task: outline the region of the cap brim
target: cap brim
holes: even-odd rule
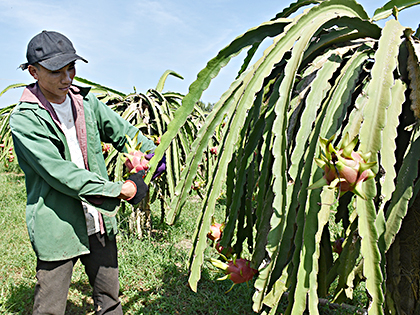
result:
[[[70,63],[76,60],[81,60],[85,62],[86,63],[88,63],[88,61],[77,54],[72,53],[70,54],[63,54],[38,62],[40,65],[47,69],[51,71],[55,71],[60,69],[64,67]]]

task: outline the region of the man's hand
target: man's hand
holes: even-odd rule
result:
[[[155,172],[152,177],[152,181],[153,180],[162,174],[166,169],[166,156],[164,155],[162,159],[159,162]],[[152,153],[145,155],[145,157],[148,161],[149,160],[154,156],[154,153]]]
[[[148,191],[148,186],[143,182],[144,170],[136,173],[129,176],[127,180],[123,184],[121,192],[119,198],[123,199],[130,203],[134,205],[139,203],[146,195]]]

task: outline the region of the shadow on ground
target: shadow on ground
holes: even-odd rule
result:
[[[220,281],[215,280],[213,275],[209,274],[207,270],[202,271],[202,277],[199,283],[197,292],[193,292],[188,285],[188,273],[175,265],[165,265],[165,272],[162,276],[164,285],[150,290],[138,291],[130,295],[129,293],[122,296],[124,314],[197,314],[257,314],[252,311],[252,303],[251,298],[253,291],[253,283],[236,285],[229,293],[225,293],[231,288],[232,283],[230,280]]]
[[[23,315],[27,315],[32,313],[33,304],[34,300],[33,296],[34,290],[34,286],[29,286],[21,284],[11,289],[11,293],[3,307],[6,311],[5,315],[6,314]],[[76,290],[85,297],[82,300],[82,304],[76,304],[70,300],[67,302],[66,311],[66,315],[79,315],[94,314],[93,309],[93,304],[90,297],[91,295],[91,291],[90,286],[82,281],[71,283],[70,290]]]
[[[180,270],[176,265],[165,267],[166,272],[163,276],[165,285],[148,290],[130,291],[127,295],[123,291],[121,297],[124,314],[218,314],[255,314],[251,309],[250,296],[252,285],[241,284],[233,288],[231,292],[224,294],[232,286],[230,281],[217,282],[211,279],[207,272],[203,270],[197,293],[193,292],[188,285],[188,276],[185,271]],[[21,284],[14,287],[2,308],[7,310],[5,314],[23,315],[32,314],[34,286],[30,286]],[[90,285],[83,280],[71,283],[70,290],[73,295],[79,296],[77,304],[69,298],[67,303],[66,315],[79,315],[94,314]],[[230,298],[238,302],[238,295],[242,296],[243,304],[231,303]]]

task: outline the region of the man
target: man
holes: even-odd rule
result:
[[[123,314],[118,296],[119,290],[116,240],[117,224],[115,217],[121,198],[135,205],[143,199],[148,189],[140,174],[131,175],[126,182],[109,182],[100,142],[112,143],[117,150],[123,151],[127,135],[133,138],[138,130],[101,102],[88,89],[71,85],[75,74],[75,60],[87,61],[77,54],[70,40],[59,32],[43,31],[29,42],[27,50],[27,62],[20,67],[27,70],[37,82],[26,87],[18,104],[11,116],[10,123],[16,154],[20,165],[25,174],[27,197],[26,220],[30,240],[37,257],[37,277],[33,314],[64,314],[73,267],[79,258],[83,264],[93,290],[93,297],[96,314]],[[142,145],[141,151],[155,150],[153,142],[140,134],[137,139]]]

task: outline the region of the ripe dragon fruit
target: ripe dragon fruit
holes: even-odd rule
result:
[[[125,155],[127,158],[124,164],[127,166],[128,170],[132,173],[136,173],[143,170],[145,171],[149,169],[149,164],[148,166],[149,160],[145,159],[145,155],[143,152],[139,151],[135,151]]]
[[[111,145],[106,143],[102,143],[102,152],[105,153],[109,153],[111,149]]]
[[[250,267],[250,261],[247,260],[242,258],[240,258],[228,262],[228,269],[227,267],[228,278],[232,280],[235,284],[240,283],[247,282],[253,279],[254,275],[258,272],[257,270]]]
[[[220,239],[223,231],[224,225],[224,223],[221,224],[213,221],[210,227],[210,231],[207,235],[208,238],[213,241],[216,241]]]
[[[253,279],[253,277],[259,272],[250,266],[251,262],[249,260],[242,258],[238,258],[234,257],[234,258],[226,263],[216,259],[211,258],[210,260],[213,265],[218,268],[224,271],[225,275],[217,280],[224,280],[229,279],[233,282],[232,286],[226,293],[232,289],[235,284],[247,282]]]
[[[317,165],[324,170],[324,176],[319,180],[307,188],[310,189],[316,189],[328,185],[332,188],[338,188],[341,197],[345,192],[350,191],[364,199],[367,199],[362,189],[362,183],[374,177],[375,175],[371,168],[376,165],[376,162],[367,162],[371,155],[353,151],[356,146],[358,141],[358,137],[355,137],[350,143],[348,134],[346,134],[340,148],[334,148],[332,145],[333,137],[329,139],[320,138],[321,153],[321,157],[315,159]]]
[[[343,246],[344,238],[340,238],[336,240],[335,240],[333,244],[333,252],[335,252],[339,254],[340,255],[343,249],[342,244]]]
[[[161,137],[159,136],[160,137],[156,137],[155,141],[154,139],[154,144],[158,146],[161,142]]]
[[[215,248],[217,251],[219,253],[224,256],[228,258],[232,257],[234,251],[232,247],[223,247],[219,242],[215,244]]]
[[[211,147],[210,149],[210,153],[213,155],[217,155],[218,153],[217,147]]]
[[[144,171],[146,172],[149,168],[149,160],[150,159],[146,158],[147,152],[145,153],[139,151],[141,147],[142,143],[137,143],[137,140],[138,132],[132,140],[126,134],[127,142],[125,145],[128,153],[124,153],[122,157],[125,165],[129,171],[130,174],[139,172],[140,171]]]

